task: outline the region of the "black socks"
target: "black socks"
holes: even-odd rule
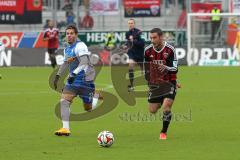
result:
[[[172,115],[171,111],[165,111],[167,112],[163,112],[163,118],[162,116],[163,123],[163,127],[161,131],[162,133],[166,133],[168,129],[168,127],[170,123],[172,116]]]
[[[134,75],[134,73],[133,69],[129,69],[129,76],[130,84],[133,88]]]

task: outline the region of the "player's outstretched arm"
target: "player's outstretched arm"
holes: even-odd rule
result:
[[[62,76],[68,67],[69,65],[67,61],[64,61],[64,62],[60,67],[57,73],[57,75]]]
[[[69,64],[67,63],[69,62],[64,62],[60,67],[55,77],[54,81],[54,85],[55,91],[57,89],[57,85],[58,81],[63,74],[66,70],[67,69]]]

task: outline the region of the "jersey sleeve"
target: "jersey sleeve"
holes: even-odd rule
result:
[[[90,55],[90,51],[89,53],[87,46],[84,44],[86,43],[80,42],[76,45],[75,49],[75,53],[76,57],[80,57],[84,55]]]
[[[44,32],[43,37],[44,38],[48,38],[48,36],[47,32]]]
[[[48,35],[49,30],[47,28],[45,31],[44,29],[43,38],[49,38],[49,33]]]
[[[58,38],[59,32],[59,31],[56,27],[55,32],[55,38]]]
[[[178,71],[178,61],[176,56],[175,49],[173,48],[171,49],[172,51],[169,58],[170,62],[170,65],[168,66],[167,67],[168,72],[172,74],[176,74]]]
[[[67,56],[65,50],[66,49],[63,50],[64,56],[63,61],[66,62],[67,62]]]
[[[76,74],[77,74],[81,72],[83,69],[85,73],[86,73],[88,66],[89,62],[89,58],[88,56],[90,55],[90,51],[89,53],[87,46],[86,47],[85,43],[81,42],[79,42],[76,44],[75,51],[75,56],[78,58],[79,62],[78,67],[72,72]]]
[[[129,32],[130,31],[126,32],[125,38],[127,42],[129,39],[129,35],[130,37]]]
[[[144,51],[144,72],[145,74],[144,75],[146,80],[149,81],[150,79],[150,69],[149,62],[150,64],[149,60],[148,55],[146,51],[146,48]]]

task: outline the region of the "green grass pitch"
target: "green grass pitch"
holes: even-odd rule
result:
[[[71,127],[72,135],[69,137],[58,137],[53,134],[55,130],[61,127],[61,122],[55,115],[54,108],[60,97],[59,93],[52,90],[48,84],[48,79],[53,69],[47,67],[21,68],[0,68],[1,77],[0,83],[0,159],[19,160],[31,160],[35,159],[42,160],[92,160],[96,159],[117,160],[133,159],[138,160],[165,160],[169,159],[174,160],[207,160],[240,159],[239,149],[240,145],[240,102],[239,98],[240,94],[240,69],[237,67],[180,67],[178,78],[183,87],[178,90],[176,100],[173,106],[173,111],[176,116],[170,126],[168,134],[168,138],[165,142],[158,139],[160,130],[162,123],[158,118],[154,119],[144,117],[148,115],[147,102],[147,98],[138,98],[135,106],[128,106],[124,101],[119,98],[118,106],[112,111],[102,116],[92,120],[72,122]],[[99,147],[97,143],[97,134],[103,130],[110,130],[115,135],[115,142],[112,147],[108,148]],[[98,76],[96,82],[98,88],[111,86],[110,67],[104,67]],[[81,102],[76,99],[73,104],[72,108],[72,112],[76,113],[83,112],[83,108]],[[117,96],[116,92],[114,88],[109,87],[105,90]],[[139,113],[142,118],[136,118]]]

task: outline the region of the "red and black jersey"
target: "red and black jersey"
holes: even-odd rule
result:
[[[59,43],[58,40],[58,36],[59,32],[57,28],[54,28],[50,29],[52,28],[48,28],[45,30],[44,37],[44,38],[48,38],[48,48],[50,49],[54,48],[58,48]]]
[[[158,51],[159,50],[156,50],[152,44],[150,45],[145,48],[144,57],[145,76],[148,81],[153,84],[158,84],[162,82],[163,80],[166,81],[175,81],[177,78],[178,67],[177,66],[177,60],[174,47],[166,42],[164,42],[164,45],[162,49]],[[167,68],[166,72],[162,73],[160,72],[159,67],[160,63],[168,67]]]

